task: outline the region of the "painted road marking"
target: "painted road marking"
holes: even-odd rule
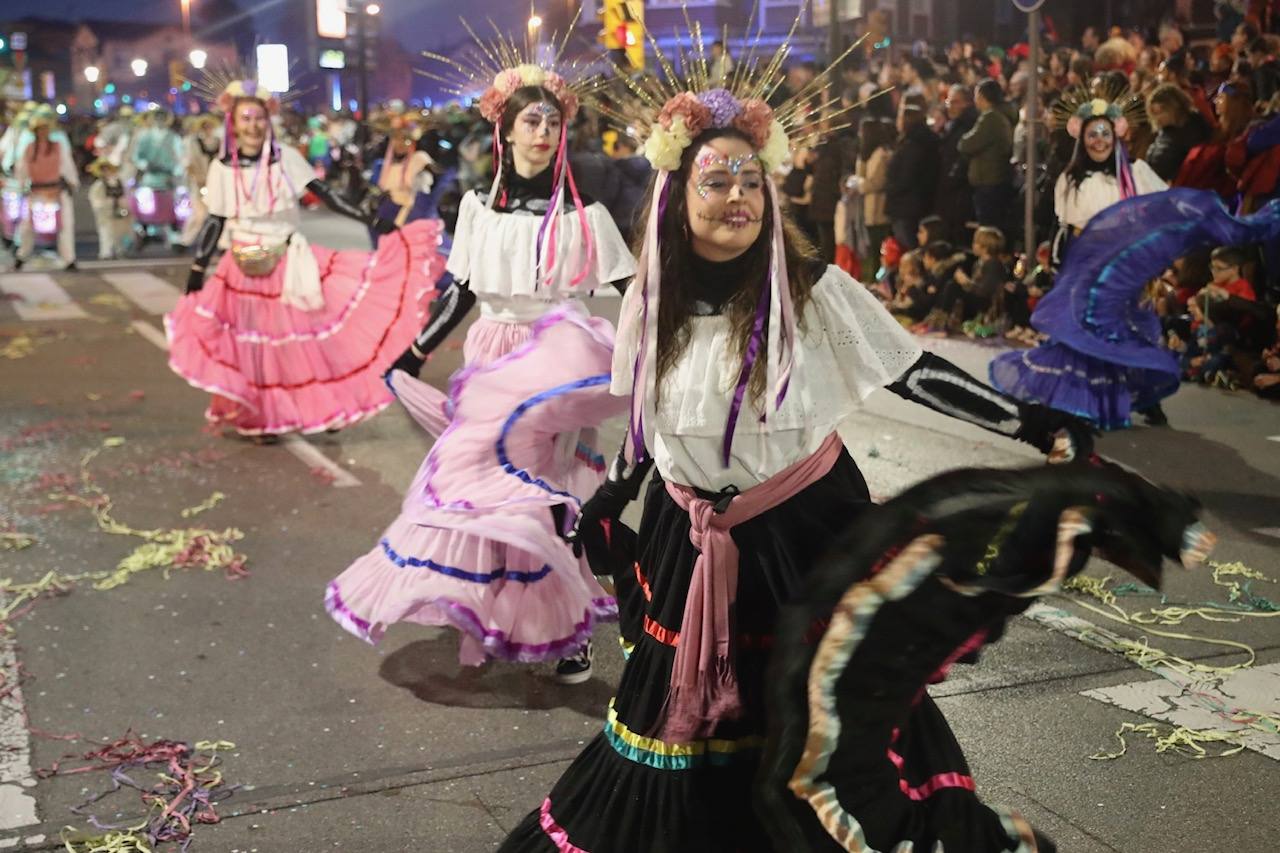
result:
[[[332,486],[341,488],[361,485],[361,481],[348,471],[337,464],[304,438],[296,433],[283,436],[283,443],[286,449],[311,469],[321,469],[331,478]],[[143,320],[136,320],[130,325],[137,333],[162,350],[168,351],[168,343],[164,334],[153,325]]]
[[[146,272],[118,272],[116,273],[104,273],[101,277],[112,285],[137,306],[152,315],[162,315],[171,311],[176,307],[181,295],[177,287],[153,274]]]
[[[1274,538],[1280,539],[1280,527],[1268,527],[1264,528],[1255,528],[1252,532]]]
[[[1278,442],[1280,442],[1280,435],[1275,435],[1277,436],[1271,436],[1267,437],[1267,440]]]
[[[31,766],[30,741],[25,725],[24,701],[13,641],[6,640],[0,643],[0,672],[3,676],[5,685],[12,687],[4,702],[4,713],[0,717],[0,831],[39,823],[35,799],[30,790],[37,784]],[[0,595],[0,605],[5,600]]]
[[[5,294],[16,297],[12,302],[14,309],[23,320],[36,321],[46,321],[76,319],[84,319],[89,316],[57,283],[50,275],[38,273],[0,275],[0,288]]]
[[[353,475],[323,454],[320,450],[297,434],[289,434],[283,437],[284,446],[300,460],[311,468],[323,470],[332,478],[331,482],[334,487],[349,487],[361,485],[360,481]]]
[[[141,336],[162,350],[168,351],[168,343],[164,333],[148,322],[141,320],[136,320],[131,323],[131,327]]]
[[[1219,712],[1214,708],[1241,709],[1256,713],[1275,714],[1280,711],[1280,663],[1252,667],[1209,682],[1203,682],[1189,689],[1190,683],[1176,683],[1163,679],[1148,680],[1084,691],[1080,695],[1100,701],[1174,725],[1197,729],[1217,729],[1242,732],[1240,742],[1248,748],[1274,760],[1280,760],[1280,734],[1265,732],[1231,720],[1231,711]]]
[[[78,269],[85,271],[110,270],[183,266],[189,266],[191,259],[188,255],[168,258],[134,258],[122,260],[86,260],[77,262]]]

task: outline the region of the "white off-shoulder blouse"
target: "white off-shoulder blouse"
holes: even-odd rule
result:
[[[760,403],[746,402],[738,419],[728,467],[722,462],[722,440],[741,364],[731,337],[727,318],[720,315],[693,317],[689,345],[663,380],[649,439],[649,450],[661,475],[669,481],[716,492],[732,485],[744,491],[813,454],[831,432],[875,390],[897,381],[923,354],[919,344],[859,282],[832,264],[815,284],[800,321],[793,370],[783,405],[762,420]],[[636,335],[619,341],[615,353],[611,389],[615,395],[627,396],[632,390]]]
[[[483,316],[514,322],[530,322],[548,310],[550,304],[579,295],[634,275],[635,262],[606,207],[596,202],[585,207],[586,224],[594,243],[595,258],[585,279],[574,286],[572,281],[582,267],[583,230],[576,211],[566,209],[560,222],[555,275],[548,285],[537,281],[537,248],[542,216],[523,212],[510,213],[491,210],[474,190],[464,195],[446,268],[458,281],[466,281],[479,298]]]
[[[1060,222],[1081,231],[1096,214],[1120,200],[1120,190],[1116,176],[1100,172],[1092,172],[1076,187],[1072,187],[1065,173],[1060,175],[1055,186],[1055,212]],[[1144,160],[1132,161],[1131,168],[1136,194],[1141,195],[1165,190],[1169,187]]]

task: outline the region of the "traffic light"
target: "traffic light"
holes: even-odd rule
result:
[[[645,62],[644,0],[605,0],[600,12],[601,28],[599,39],[619,64],[625,63],[632,71],[643,70]]]
[[[623,40],[623,47],[628,63],[633,71],[642,71],[645,66],[645,47],[644,6],[643,0],[624,0],[623,8],[626,14],[625,18]]]
[[[623,22],[623,0],[604,0],[604,4],[599,13],[601,20],[601,28],[599,39],[607,50],[613,51],[621,49],[623,44],[619,37]]]

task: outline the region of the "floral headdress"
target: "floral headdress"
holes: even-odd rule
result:
[[[773,223],[769,287],[761,296],[752,338],[747,346],[723,439],[722,461],[727,467],[733,436],[748,382],[757,356],[766,358],[770,405],[776,410],[785,396],[794,359],[796,325],[785,260],[779,192],[770,175],[787,159],[792,145],[812,136],[826,120],[830,131],[847,125],[840,123],[854,107],[830,110],[825,93],[832,72],[846,56],[861,46],[861,39],[775,109],[767,103],[784,80],[783,70],[799,15],[781,45],[770,55],[757,55],[764,27],[749,21],[746,54],[726,80],[712,80],[710,53],[700,25],[686,19],[692,47],[680,48],[674,62],[664,54],[651,34],[646,34],[662,74],[645,80],[625,80],[632,93],[647,107],[649,118],[640,122],[639,134],[644,140],[644,155],[658,172],[636,280],[628,290],[618,337],[636,341],[628,456],[639,459],[646,455],[646,427],[653,417],[660,265],[657,224],[666,208],[671,174],[679,169],[684,152],[700,134],[712,128],[733,128],[746,136],[765,170]],[[635,124],[635,115],[610,114],[625,124]]]
[[[1066,129],[1078,146],[1085,126],[1095,119],[1104,119],[1112,124],[1116,137],[1114,148],[1116,175],[1122,198],[1129,198],[1136,194],[1125,141],[1131,128],[1148,121],[1142,97],[1130,91],[1126,85],[1110,84],[1103,78],[1096,78],[1091,88],[1077,87],[1067,90],[1053,106],[1052,111],[1058,123]]]
[[[564,60],[564,52],[577,20],[577,14],[562,38],[554,33],[550,39],[551,57],[539,59],[539,46],[526,39],[522,45],[503,33],[490,21],[495,36],[488,39],[480,37],[465,19],[460,19],[473,41],[471,48],[460,59],[424,51],[423,56],[446,67],[445,75],[423,70],[417,72],[445,84],[445,92],[461,97],[474,97],[479,93],[476,104],[482,116],[493,125],[494,177],[486,205],[493,207],[503,183],[503,142],[501,128],[502,116],[512,95],[523,86],[543,87],[558,100],[562,113],[561,131],[554,162],[553,193],[539,232],[537,261],[542,282],[548,285],[554,280],[566,192],[570,195],[583,233],[581,263],[570,285],[575,286],[585,280],[593,265],[595,249],[586,218],[585,209],[569,165],[567,154],[567,128],[577,113],[583,98],[589,96],[601,84],[599,79],[588,75],[586,66]]]

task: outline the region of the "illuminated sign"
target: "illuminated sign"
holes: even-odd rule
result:
[[[256,52],[258,75],[258,83],[265,88],[274,93],[281,93],[289,91],[289,62],[287,45],[281,44],[259,44],[256,48]]]
[[[321,51],[319,59],[319,67],[329,69],[342,69],[346,67],[345,54],[343,50],[335,49],[326,49]]]
[[[344,39],[347,34],[347,27],[346,0],[316,0],[316,17],[317,35],[322,38]]]

